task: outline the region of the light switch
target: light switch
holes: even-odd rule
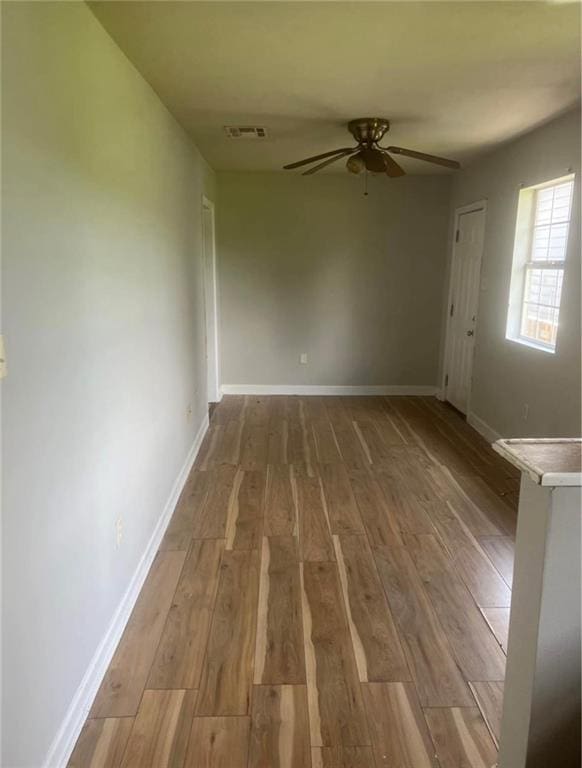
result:
[[[300,364],[306,365],[308,361],[308,358],[307,353],[303,352],[305,353],[301,353],[300,358]]]

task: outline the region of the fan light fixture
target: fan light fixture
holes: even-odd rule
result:
[[[456,161],[396,146],[381,147],[379,143],[390,128],[390,122],[384,118],[362,118],[349,121],[347,128],[357,142],[356,147],[345,147],[327,152],[283,166],[287,171],[319,161],[323,161],[303,172],[303,175],[311,175],[341,159],[347,157],[346,167],[351,173],[358,174],[364,172],[383,173],[392,178],[405,175],[405,171],[391,155],[401,155],[447,167],[453,169],[460,169],[460,164]]]

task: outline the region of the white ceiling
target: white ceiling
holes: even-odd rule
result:
[[[573,106],[580,98],[580,7],[578,3],[506,2],[191,2],[116,0],[91,3],[94,13],[197,144],[214,169],[276,170],[288,162],[353,143],[344,126],[349,119],[364,116],[383,116],[392,120],[389,143],[465,161]],[[270,137],[265,140],[235,140],[225,137],[223,125],[265,125]],[[412,160],[401,160],[408,173],[437,172],[439,167]],[[332,168],[343,170],[342,161]]]

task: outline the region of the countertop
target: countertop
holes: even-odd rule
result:
[[[504,439],[496,441],[492,447],[500,455],[523,472],[527,473],[535,482],[543,486],[582,486],[582,438],[548,438],[546,439]]]

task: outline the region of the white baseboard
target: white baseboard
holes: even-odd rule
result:
[[[207,414],[200,427],[172,489],[166,504],[128,587],[97,649],[73,698],[63,721],[43,763],[43,768],[62,768],[66,766],[101,683],[127,623],[163,537],[209,425]]]
[[[467,416],[467,422],[489,442],[492,443],[502,438],[502,435],[500,434],[490,426],[482,419],[473,412],[469,412]]]
[[[249,385],[226,384],[222,386],[222,394],[227,395],[355,395],[378,395],[431,396],[435,395],[438,387],[430,385],[370,385],[366,386],[320,385]]]

